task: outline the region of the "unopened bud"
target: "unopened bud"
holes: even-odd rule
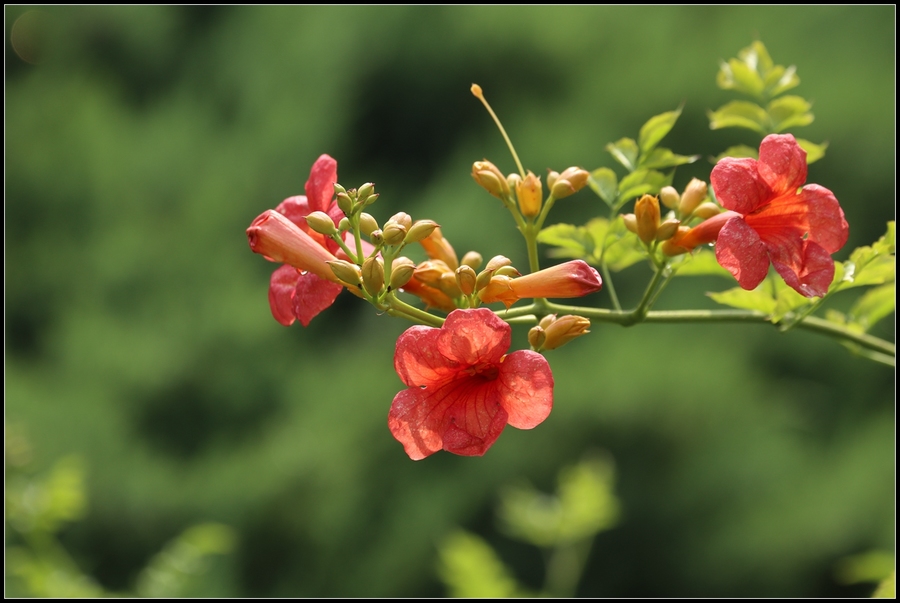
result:
[[[543,344],[543,349],[550,350],[558,348],[572,340],[589,332],[590,320],[581,316],[567,315],[557,319],[544,329],[545,333],[545,340]]]
[[[407,257],[399,257],[393,261],[392,266],[390,284],[391,290],[396,290],[406,285],[413,276],[415,268],[415,263]]]
[[[548,184],[551,188],[551,193],[554,198],[561,199],[569,196],[581,190],[587,183],[590,175],[587,171],[577,167],[569,167],[561,173],[552,186]]]
[[[346,189],[341,185],[335,182],[333,186],[335,195],[344,194],[346,194]]]
[[[655,238],[660,220],[660,212],[658,199],[651,195],[644,195],[635,203],[635,214],[637,225],[637,233],[639,238],[646,244],[650,244]]]
[[[510,265],[512,263],[510,259],[502,255],[498,255],[491,258],[488,262],[487,266],[485,267],[485,271],[493,272],[501,267]]]
[[[704,202],[694,209],[693,213],[693,217],[698,217],[704,220],[711,218],[721,213],[722,210],[719,206],[712,202]]]
[[[375,257],[369,257],[363,263],[361,272],[363,285],[367,292],[373,296],[378,294],[384,286],[384,270],[381,258]]]
[[[357,200],[364,200],[374,193],[374,183],[366,183],[359,187],[357,194]]]
[[[633,233],[637,234],[637,222],[635,214],[632,213],[628,214],[622,214],[623,222],[627,230]]]
[[[671,186],[666,186],[661,189],[659,195],[659,199],[668,209],[675,209],[679,204],[680,200],[680,196],[675,188]]]
[[[443,273],[440,279],[436,286],[439,290],[451,298],[457,298],[461,296],[462,292],[457,282],[456,274],[451,272]]]
[[[351,227],[350,221],[348,217],[343,217],[338,224],[338,228],[339,232],[343,233],[348,231]]]
[[[407,227],[391,219],[387,222],[382,230],[384,243],[387,245],[396,245],[404,241],[407,233]]]
[[[499,198],[502,198],[508,195],[510,191],[509,185],[499,169],[492,162],[485,160],[481,161],[477,161],[473,163],[472,176],[479,185],[492,195]]]
[[[475,291],[476,281],[476,274],[473,268],[465,264],[456,269],[456,279],[459,290],[465,295],[470,295]]]
[[[473,270],[477,271],[482,264],[483,260],[482,256],[478,252],[472,251],[468,251],[463,257],[460,264],[471,267]]]
[[[690,231],[690,228],[686,226],[679,226],[675,234],[660,245],[660,249],[666,256],[676,256],[686,253],[690,250],[678,244],[679,240]]]
[[[538,326],[539,326],[545,329],[556,320],[557,316],[556,314],[550,314],[543,317],[540,321]]]
[[[681,196],[679,207],[680,215],[685,216],[689,215],[707,198],[708,184],[694,177],[689,183]]]
[[[379,193],[375,193],[368,196],[368,197],[363,200],[362,196],[360,199],[362,200],[363,206],[367,206],[372,204],[377,200],[380,195]]]
[[[338,232],[330,216],[324,212],[320,211],[315,211],[306,216],[307,223],[312,230],[320,234],[329,236]]]
[[[674,218],[670,218],[660,223],[656,233],[656,241],[663,241],[671,238],[677,231],[680,225],[680,221]]]
[[[416,268],[415,273],[416,279],[425,284],[430,286],[437,287],[441,279],[444,274],[454,274],[444,262],[439,260],[428,260],[420,263]]]
[[[545,330],[540,326],[535,326],[528,331],[528,340],[533,350],[537,351],[541,349],[546,338]]]
[[[359,218],[360,230],[364,236],[369,237],[372,233],[374,231],[379,228],[378,222],[376,220],[373,216],[367,213],[361,213]]]
[[[352,214],[353,205],[353,201],[349,195],[345,192],[337,193],[337,204],[339,208],[346,216]]]
[[[438,227],[437,223],[431,220],[418,220],[410,227],[404,240],[405,243],[409,244],[419,242],[431,235],[434,230]]]
[[[552,189],[555,183],[561,174],[553,170],[548,170],[548,174],[546,178],[546,183],[549,189],[551,189],[551,195],[552,193]]]
[[[540,178],[529,171],[523,180],[516,186],[516,193],[520,210],[523,216],[530,218],[536,216],[540,213],[542,202],[542,187]]]
[[[336,260],[327,262],[336,277],[345,283],[351,286],[359,286],[360,282],[360,271],[358,266],[349,262],[342,260]]]
[[[376,229],[369,234],[370,241],[375,245],[378,246],[383,245],[384,241],[383,231],[380,229]]]
[[[507,183],[511,190],[516,190],[519,185],[522,181],[522,177],[516,172],[510,174],[506,177]]]
[[[502,276],[515,277],[521,276],[521,273],[511,265],[509,266],[503,266],[494,271],[493,274]]]

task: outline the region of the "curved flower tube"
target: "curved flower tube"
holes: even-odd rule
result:
[[[500,301],[508,307],[520,299],[527,298],[567,298],[580,297],[601,290],[602,280],[598,272],[582,260],[573,260],[520,277],[494,276],[486,287],[479,292],[480,299],[485,303]]]

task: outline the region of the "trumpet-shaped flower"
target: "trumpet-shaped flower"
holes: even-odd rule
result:
[[[834,262],[830,255],[840,249],[848,239],[848,225],[838,201],[830,190],[815,184],[803,185],[807,176],[806,154],[791,134],[767,136],[761,143],[758,161],[750,158],[724,158],[712,170],[711,181],[717,200],[730,211],[719,215],[698,226],[695,233],[689,233],[677,244],[689,247],[716,233],[716,256],[719,263],[733,274],[743,289],[755,289],[766,276],[770,261],[788,285],[806,297],[825,296],[834,276]]]
[[[520,429],[531,429],[544,421],[551,411],[553,380],[549,364],[540,354],[525,349],[506,355],[511,341],[511,327],[487,308],[451,311],[441,329],[415,325],[402,334],[397,342],[394,362],[397,373],[408,388],[395,396],[388,418],[390,431],[413,460],[420,460],[442,449],[464,456],[481,456],[494,443],[507,424]]]
[[[287,327],[297,319],[305,327],[319,313],[331,305],[343,288],[325,262],[337,259],[334,254],[340,248],[335,242],[310,229],[305,218],[314,211],[326,212],[337,225],[343,215],[334,200],[333,186],[337,181],[337,161],[324,153],[315,161],[305,188],[306,195],[287,198],[273,210],[269,210],[258,217],[247,231],[251,249],[274,261],[286,263],[272,273],[269,291],[270,308],[275,319]]]
[[[522,298],[567,298],[580,297],[598,291],[602,285],[602,280],[598,272],[582,260],[573,260],[520,277],[493,276],[487,286],[480,291],[479,295],[484,304],[499,301],[508,306]]]

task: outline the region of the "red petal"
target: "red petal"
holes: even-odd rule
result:
[[[459,373],[462,369],[458,363],[442,355],[438,350],[437,341],[440,335],[441,329],[423,326],[415,326],[406,330],[397,340],[394,361],[395,369],[405,385],[412,387],[435,386],[451,379]]]
[[[344,286],[320,278],[311,272],[308,272],[299,276],[294,293],[292,302],[292,309],[295,315],[304,327],[308,326],[311,320],[322,311],[331,306]]]
[[[793,194],[805,183],[807,176],[807,168],[806,153],[791,134],[780,135],[774,134],[766,137],[760,145],[757,169],[761,177],[776,195]]]
[[[296,269],[288,265],[283,265],[274,271],[270,279],[269,298],[270,308],[274,318],[280,323],[289,327],[295,319],[292,302],[293,293],[300,275]]]
[[[437,348],[443,356],[467,366],[473,366],[485,364],[497,364],[509,348],[511,341],[511,327],[490,310],[485,308],[466,310],[456,310],[450,313],[440,331]]]
[[[719,233],[715,248],[717,261],[733,275],[743,289],[751,290],[757,287],[764,279],[768,272],[769,261],[766,246],[755,231],[740,217],[734,217],[725,224]]]
[[[332,203],[334,196],[334,185],[337,181],[337,162],[327,154],[322,154],[312,166],[309,179],[305,186],[306,195],[309,201],[310,210],[327,212]]]
[[[305,217],[312,211],[309,206],[307,197],[300,195],[286,198],[274,209],[285,216],[295,224],[305,231],[309,230]]]
[[[838,201],[830,190],[815,184],[811,184],[803,188],[799,195],[807,204],[809,209],[808,219],[809,231],[809,240],[817,243],[827,251],[833,253],[839,250],[846,243],[849,232],[849,227]]]
[[[501,364],[498,380],[501,398],[501,404],[508,414],[508,424],[520,429],[530,429],[538,425],[546,419],[552,409],[554,380],[548,362],[541,354],[528,350],[520,350],[508,355]]]
[[[765,182],[760,176],[757,169],[758,161],[748,158],[724,158],[716,164],[711,173],[710,180],[717,200],[725,208],[743,214],[749,214],[771,200],[774,195]]]
[[[776,270],[790,287],[806,297],[822,297],[827,293],[834,276],[834,262],[829,253],[818,244],[809,240],[801,241],[799,245],[793,247],[786,245],[769,248],[769,252]]]

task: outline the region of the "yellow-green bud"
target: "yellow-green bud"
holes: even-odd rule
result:
[[[359,218],[360,230],[363,235],[367,237],[371,235],[373,231],[379,228],[377,220],[370,214],[364,212],[361,213]]]
[[[383,240],[386,245],[395,245],[402,243],[407,233],[407,229],[400,224],[390,221],[384,225],[382,232]]]
[[[365,198],[363,202],[364,206],[367,206],[372,204],[377,200],[380,195],[379,193],[375,193],[371,195],[370,195],[366,198]]]
[[[659,199],[668,209],[675,209],[679,204],[680,200],[680,196],[675,188],[671,186],[666,186],[661,189],[659,195]]]
[[[622,214],[622,218],[626,229],[633,233],[637,234],[637,222],[635,214],[632,213],[628,214]]]
[[[671,218],[660,223],[656,233],[656,241],[663,241],[671,238],[677,231],[681,221]]]
[[[587,183],[590,175],[587,171],[577,167],[570,167],[560,174],[551,187],[551,195],[558,200],[569,196],[581,190]]]
[[[511,264],[511,260],[503,255],[498,255],[491,258],[488,262],[487,266],[485,267],[485,271],[492,272],[500,268],[500,267],[507,266]]]
[[[456,279],[459,290],[465,295],[470,295],[475,291],[476,279],[477,279],[475,270],[471,267],[467,265],[463,265],[456,269]]]
[[[371,232],[369,236],[370,240],[374,245],[379,246],[384,243],[383,231],[380,229],[376,229]]]
[[[693,217],[698,217],[704,220],[708,219],[717,215],[722,211],[719,206],[712,202],[703,202],[693,212]]]
[[[541,326],[535,326],[528,331],[528,340],[533,350],[537,351],[541,349],[546,338],[544,330]]]
[[[338,232],[330,216],[324,212],[320,211],[315,211],[306,216],[307,223],[312,230],[323,235],[329,236]]]
[[[335,195],[337,195],[342,193],[346,194],[346,189],[341,185],[335,182],[333,186]]]
[[[519,185],[522,181],[522,177],[517,173],[513,173],[509,174],[506,178],[507,183],[511,191],[512,190],[516,190]]]
[[[391,217],[386,224],[395,223],[402,226],[407,230],[412,226],[412,220],[410,215],[404,212],[398,212]]]
[[[517,184],[516,193],[520,210],[523,216],[528,217],[532,217],[537,216],[540,212],[542,204],[542,187],[540,178],[529,171],[523,180]]]
[[[338,227],[339,232],[343,233],[348,231],[351,227],[350,221],[348,217],[343,217],[340,221]]]
[[[357,200],[364,200],[374,193],[374,183],[366,183],[359,187],[357,194]]]
[[[472,251],[468,251],[463,257],[460,264],[471,267],[473,270],[477,271],[482,264],[483,260],[482,256],[478,252]]]
[[[461,296],[462,292],[458,285],[455,273],[448,272],[441,275],[440,281],[436,284],[437,288],[451,298],[457,298]]]
[[[493,274],[495,275],[511,277],[516,277],[521,276],[520,272],[512,266],[503,266],[495,270]]]
[[[408,258],[404,257],[399,257],[393,261],[392,266],[390,284],[391,290],[396,290],[406,285],[413,276],[416,267],[414,262]]]
[[[359,267],[349,262],[342,260],[336,260],[327,262],[335,276],[346,284],[353,286],[359,286],[361,277]]]
[[[352,213],[353,205],[353,201],[349,195],[345,192],[337,193],[337,204],[339,208],[345,215],[349,215]]]
[[[655,238],[660,220],[660,212],[658,200],[656,197],[649,195],[644,195],[635,203],[635,214],[637,225],[637,233],[639,238],[646,244],[651,243]]]
[[[708,189],[707,183],[694,177],[689,183],[681,196],[679,207],[679,211],[682,216],[690,215],[706,198]]]
[[[375,257],[369,257],[363,263],[361,272],[363,285],[366,291],[372,295],[377,295],[382,289],[384,282],[384,270],[381,258]]]
[[[473,163],[472,176],[478,184],[492,195],[496,197],[501,198],[508,195],[510,191],[509,185],[498,168],[486,159],[482,161],[477,161]]]
[[[418,220],[410,227],[403,242],[409,244],[419,242],[431,235],[431,234],[439,225],[435,222],[431,220]]]
[[[546,181],[548,188],[552,190],[555,183],[561,174],[553,170],[549,170],[547,176]]]

